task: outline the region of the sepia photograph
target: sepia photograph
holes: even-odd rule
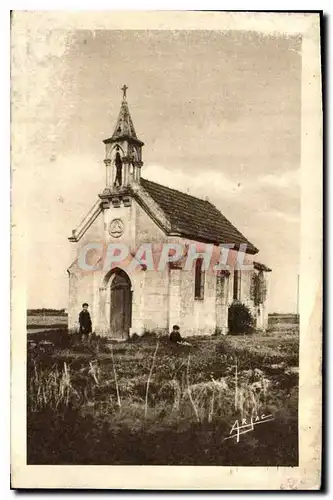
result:
[[[319,14],[215,13],[173,13],[139,13],[103,13],[111,22],[102,27],[102,12],[93,23],[80,13],[12,12],[12,349],[12,380],[22,392],[12,390],[12,420],[22,422],[19,435],[26,445],[22,458],[25,467],[50,466],[124,466],[124,488],[138,487],[130,479],[128,466],[193,466],[192,485],[196,488],[195,470],[203,466],[257,469],[255,488],[261,489],[260,470],[300,470],[302,463],[302,408],[308,404],[300,392],[300,376],[310,376],[309,361],[313,355],[313,393],[309,391],[308,411],[316,421],[311,486],[292,475],[280,476],[278,489],[293,489],[320,487],[321,238],[321,94]],[[310,46],[315,63],[309,66],[316,92],[304,112],[306,65],[304,23],[311,26]],[[304,268],[309,243],[303,220],[307,212],[320,224],[309,245],[317,244],[313,267]],[[306,146],[311,153],[304,155],[304,117],[311,117],[312,129]],[[73,487],[85,487],[84,472],[80,484],[73,477]],[[304,200],[312,190],[312,199],[304,210]],[[311,170],[319,173],[311,187]],[[44,487],[41,479],[30,487]],[[312,157],[310,138],[316,141]],[[217,488],[214,481],[202,489]],[[169,485],[161,478],[160,489]]]

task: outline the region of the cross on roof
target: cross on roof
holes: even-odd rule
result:
[[[128,88],[125,84],[121,89],[123,92],[123,99],[126,99],[126,92]]]

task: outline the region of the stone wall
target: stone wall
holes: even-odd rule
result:
[[[143,295],[141,303],[141,309],[140,314],[142,321],[144,331],[154,331],[157,333],[167,333],[168,329],[169,293],[169,277],[167,269],[163,272],[155,271],[144,271],[144,285],[142,291]]]
[[[174,324],[179,324],[182,336],[199,335],[210,335],[216,332],[227,333],[228,307],[233,302],[233,269],[230,270],[230,276],[224,279],[222,288],[217,291],[217,276],[210,269],[205,272],[204,299],[195,299],[195,272],[194,267],[190,270],[166,266],[165,270],[146,270],[140,266],[129,274],[133,292],[131,333],[142,334],[146,331],[168,333]],[[134,251],[143,243],[161,244],[167,242],[180,243],[184,245],[191,242],[178,237],[168,238],[160,228],[133,198],[128,206],[122,204],[118,207],[110,206],[96,219],[80,242],[76,243],[77,252],[89,242],[126,243]],[[88,302],[94,329],[98,334],[109,335],[110,286],[107,278],[108,270],[103,268],[95,272],[82,272],[75,261],[69,270],[69,305],[68,309],[70,330],[75,329],[82,302]],[[251,308],[258,318],[257,322],[259,326],[264,328],[267,323],[267,304],[263,305],[259,311],[254,308],[251,296],[251,271],[241,271],[240,300]],[[109,223],[115,218],[120,218],[124,224],[124,234],[119,238],[114,238],[108,234]]]
[[[135,202],[137,206],[136,211],[136,219],[135,223],[136,227],[136,234],[137,244],[139,245],[142,243],[162,243],[168,241],[167,237],[160,227],[156,224],[144,210],[144,209]]]
[[[82,304],[86,302],[89,304],[89,310],[92,320],[94,329],[96,322],[96,308],[94,302],[94,292],[93,281],[94,277],[91,273],[85,275],[79,272],[73,273],[72,271],[69,275],[69,295],[68,318],[68,327],[70,332],[78,331],[78,320],[79,314],[82,308]]]

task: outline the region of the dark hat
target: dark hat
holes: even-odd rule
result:
[[[88,303],[84,303],[83,302],[82,307],[87,306],[88,308],[89,304]]]
[[[179,330],[180,329],[178,325],[174,325],[173,328],[173,330]]]

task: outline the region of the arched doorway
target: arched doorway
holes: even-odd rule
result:
[[[110,302],[110,324],[111,334],[113,338],[124,339],[128,338],[131,325],[132,299],[131,283],[127,274],[119,269],[115,271],[114,276],[111,282],[110,293],[111,293]]]

